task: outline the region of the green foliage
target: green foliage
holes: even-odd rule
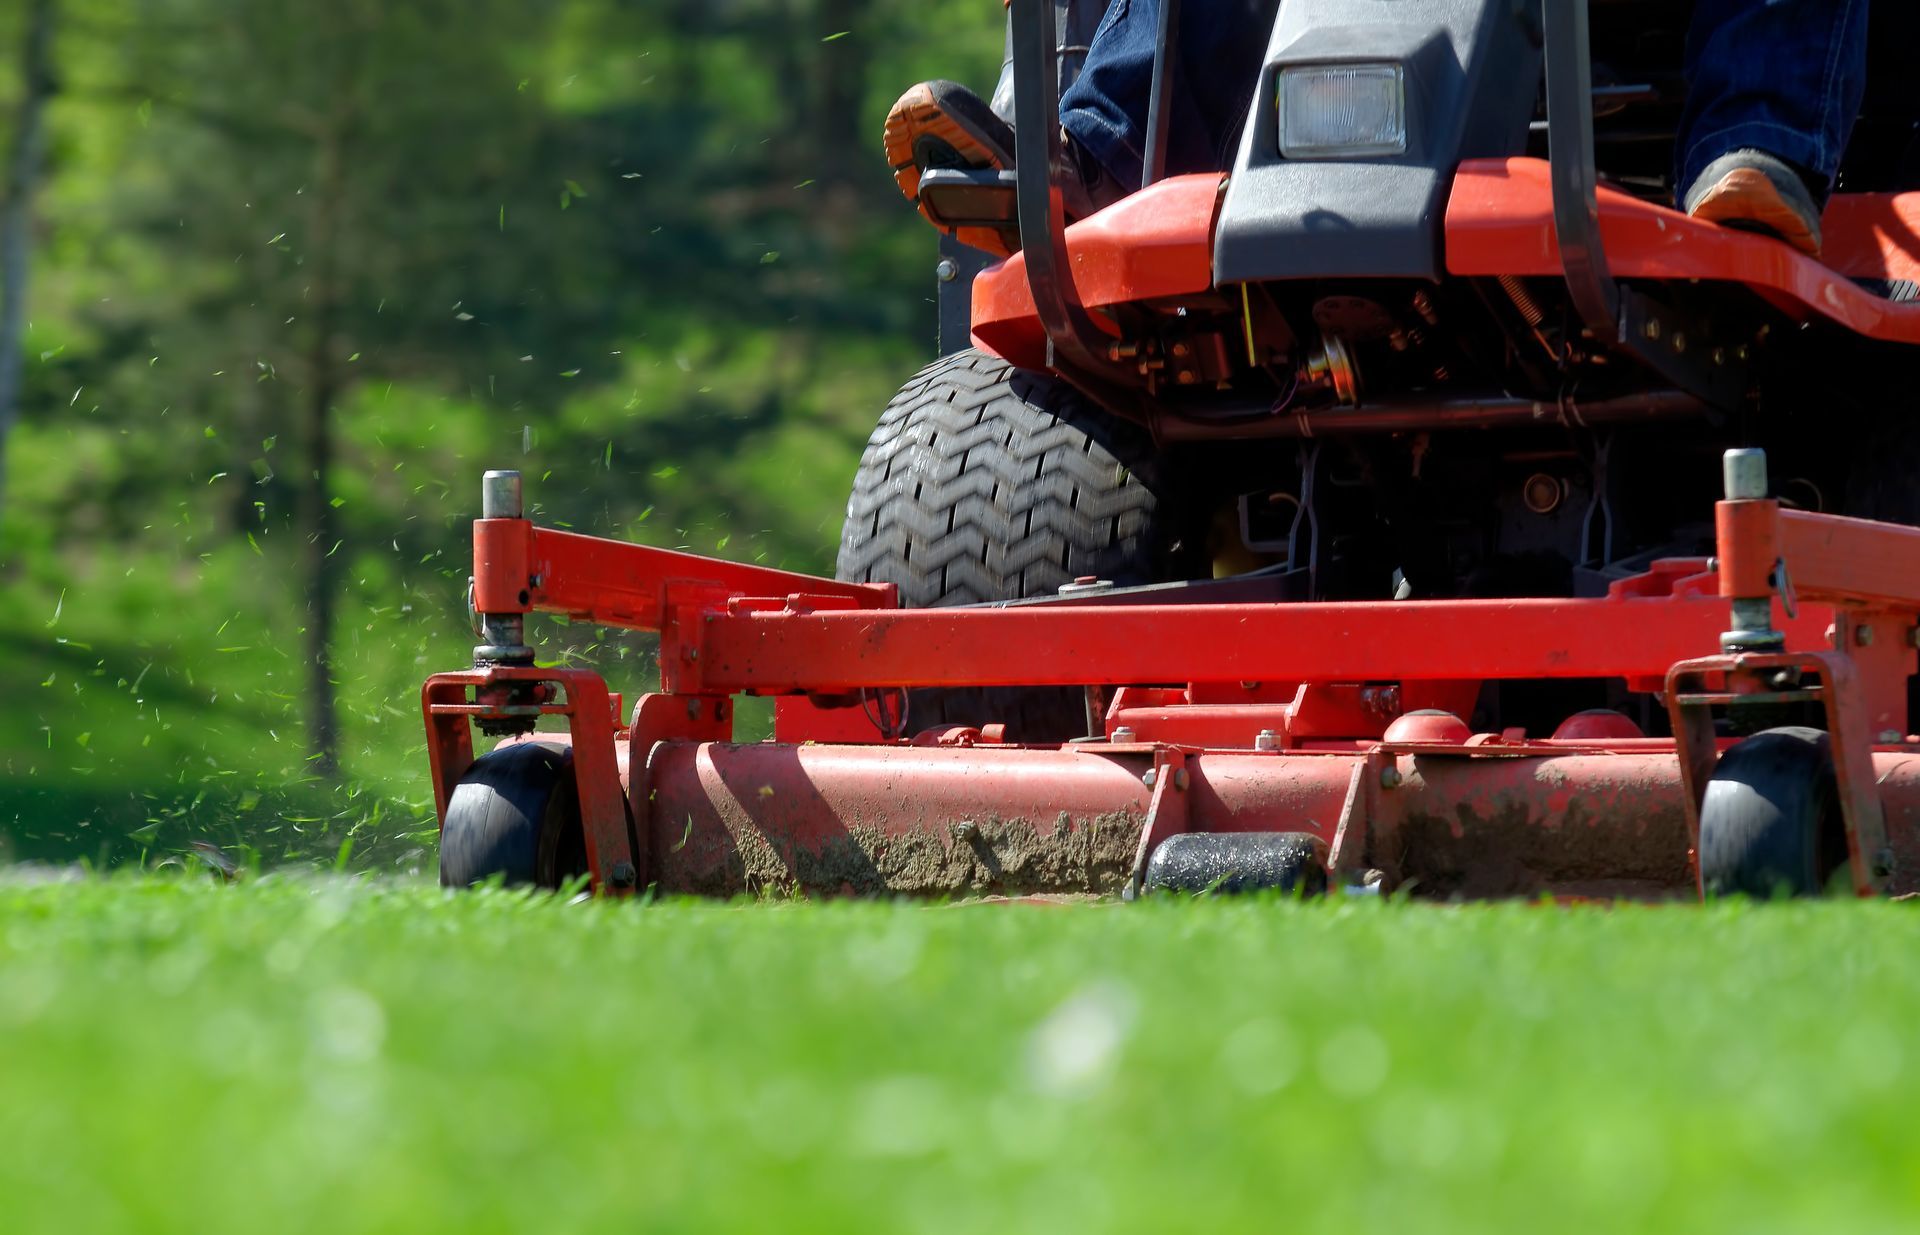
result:
[[[10,1232],[515,1231],[1411,1231],[1750,1232],[1907,1229],[1919,1200],[1908,1126],[1919,1085],[1905,1042],[1920,1005],[1920,917],[1895,904],[1590,910],[1266,903],[1178,903],[1063,909],[565,904],[564,900],[308,879],[218,886],[203,871],[176,879],[0,887],[0,1188]]]
[[[193,836],[333,859],[350,834],[355,863],[414,862],[426,797],[415,691],[424,674],[466,660],[467,532],[485,467],[520,466],[539,518],[581,530],[806,569],[830,569],[848,478],[878,408],[930,351],[932,235],[899,200],[877,148],[884,110],[904,84],[932,74],[990,83],[1000,42],[999,10],[953,0],[742,0],[739,4],[353,0],[319,7],[285,0],[63,0],[51,178],[42,199],[24,402],[0,536],[0,682],[15,705],[0,714],[0,852],[113,860],[178,849]],[[301,488],[311,472],[302,411],[316,397],[330,406],[335,443],[325,507],[339,614],[333,665],[341,693],[344,779],[315,777],[305,755]],[[553,658],[590,653],[630,695],[650,683],[649,644],[543,623],[542,649]]]

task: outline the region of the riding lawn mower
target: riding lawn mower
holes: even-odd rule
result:
[[[1668,176],[1690,4],[1617,0],[1283,0],[1235,163],[1227,173],[1162,176],[1179,0],[1163,0],[1144,184],[1117,204],[1067,225],[1058,112],[1066,7],[1012,0],[1010,35],[1015,171],[929,170],[921,199],[936,220],[999,235],[1014,255],[994,262],[949,244],[939,270],[947,327],[969,306],[968,339],[909,381],[883,413],[855,477],[834,580],[536,527],[516,472],[488,472],[474,538],[474,667],[431,677],[422,692],[446,883],[590,884],[597,893],[1120,897],[1260,889],[1468,897],[1897,894],[1920,890],[1920,739],[1912,736],[1920,613],[1920,439],[1910,392],[1920,334],[1920,112],[1879,69],[1824,221],[1824,258],[1677,213]],[[628,708],[595,671],[538,665],[525,628],[530,612],[658,634],[660,684]],[[733,742],[733,702],[741,694],[776,697],[773,740]],[[1876,47],[1913,47],[1917,17],[1879,5]]]

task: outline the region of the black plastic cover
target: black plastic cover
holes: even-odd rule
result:
[[[1523,154],[1541,83],[1539,0],[1284,0],[1217,227],[1214,261],[1216,283],[1327,277],[1408,277],[1437,279],[1444,270],[1444,212],[1455,169],[1463,159]],[[1280,70],[1291,65],[1398,62],[1405,75],[1408,150],[1392,156],[1285,159],[1280,152],[1277,88]]]

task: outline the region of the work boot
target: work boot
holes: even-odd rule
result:
[[[1804,178],[1787,162],[1759,149],[1741,149],[1725,154],[1708,165],[1685,193],[1683,208],[1692,217],[1729,227],[1772,235],[1808,255],[1818,257],[1821,247],[1820,209]]]
[[[903,195],[927,216],[918,196],[921,175],[932,169],[1007,170],[1014,166],[1014,132],[978,95],[953,82],[936,80],[917,84],[904,93],[890,111],[883,130],[883,150]],[[1062,186],[1065,212],[1071,223],[1125,196],[1125,192],[1093,157],[1062,131],[1070,174]],[[962,242],[1005,257],[1017,247],[991,228],[942,228]]]

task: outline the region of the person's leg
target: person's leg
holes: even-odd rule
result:
[[[1276,0],[1181,0],[1176,36],[1175,76],[1169,123],[1166,169],[1169,174],[1223,170],[1244,122],[1266,50]],[[1159,11],[1159,0],[1113,0],[1092,41],[1082,73],[1061,98],[1062,129],[1126,192],[1141,184]]]
[[[1808,251],[1818,250],[1818,211],[1830,189],[1864,96],[1869,0],[1699,0],[1688,46],[1689,97],[1676,146],[1676,194],[1691,213],[1731,223],[1750,223],[1778,233]]]

